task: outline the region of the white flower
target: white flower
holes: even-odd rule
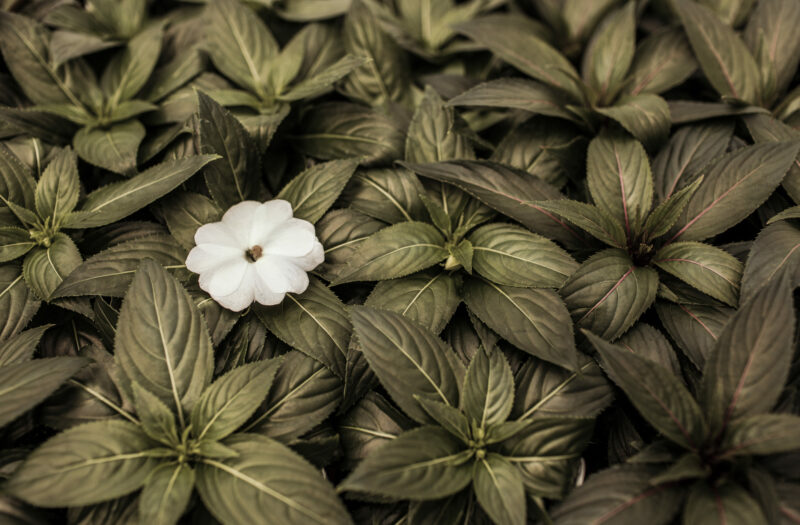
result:
[[[246,201],[236,204],[226,211],[220,222],[205,224],[198,229],[194,237],[196,245],[190,252],[186,261],[186,268],[199,275],[199,286],[222,306],[234,311],[241,311],[255,301],[263,305],[276,305],[283,300],[287,292],[300,293],[305,291],[309,283],[307,273],[324,261],[323,247],[316,237],[313,225],[305,220],[294,218],[290,202],[275,199],[267,202]]]

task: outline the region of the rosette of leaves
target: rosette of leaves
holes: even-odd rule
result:
[[[448,104],[457,106],[507,108],[525,111],[571,121],[592,135],[606,119],[617,122],[649,148],[655,150],[667,137],[670,126],[670,113],[667,103],[659,94],[680,84],[691,75],[696,66],[686,39],[678,32],[668,29],[657,31],[636,47],[636,2],[628,2],[607,14],[595,30],[583,55],[580,75],[569,59],[548,43],[536,26],[515,15],[488,15],[458,26],[457,30],[531,78],[501,78],[482,83],[451,99]],[[609,2],[596,2],[605,5]]]
[[[367,360],[388,394],[402,410],[402,415],[377,393],[370,394],[342,418],[339,426],[349,461],[361,460],[337,490],[397,500],[409,500],[408,520],[412,523],[446,522],[451,523],[471,523],[485,513],[496,524],[525,524],[528,497],[543,511],[543,498],[561,498],[574,478],[577,461],[590,436],[594,418],[610,399],[610,392],[593,361],[585,359],[579,372],[569,373],[534,359],[527,360],[515,377],[502,349],[477,345],[467,368],[451,347],[420,324],[396,313],[364,306],[350,308],[354,331]]]
[[[569,278],[560,291],[578,326],[611,340],[623,334],[655,300],[657,293],[666,299],[681,303],[679,287],[675,290],[659,273],[671,276],[723,304],[736,307],[743,264],[729,253],[703,241],[732,227],[756,209],[778,186],[792,163],[800,145],[796,143],[767,143],[740,147],[709,162],[700,171],[684,176],[683,170],[676,174],[669,166],[679,151],[669,150],[657,160],[658,204],[653,203],[655,183],[647,154],[640,143],[622,131],[606,130],[590,143],[587,166],[587,185],[595,205],[565,199],[532,204],[579,227],[610,247],[593,255]],[[726,133],[720,132],[724,149]]]
[[[36,180],[30,167],[20,161],[8,147],[0,144],[0,199],[3,205],[0,209],[3,227],[0,231],[0,262],[7,263],[23,257],[22,272],[26,285],[42,300],[52,300],[55,291],[66,277],[82,264],[82,257],[72,238],[62,231],[104,226],[127,217],[175,188],[216,157],[210,155],[189,157],[157,165],[127,180],[102,187],[81,198],[81,182],[79,178],[76,155],[70,148],[54,149],[49,162]],[[41,170],[42,159],[36,157],[37,169]]]
[[[182,285],[152,260],[144,260],[136,274],[120,311],[115,340],[115,383],[136,414],[117,406],[118,418],[77,425],[49,439],[24,460],[6,485],[9,493],[41,507],[85,506],[119,498],[141,489],[138,506],[140,520],[162,524],[176,523],[188,506],[195,488],[205,506],[222,523],[258,522],[267,514],[284,523],[352,523],[332,487],[310,463],[278,441],[255,433],[237,432],[259,409],[270,391],[281,359],[257,361],[237,367],[213,381],[213,347],[203,317]]]
[[[691,391],[674,371],[620,346],[609,343],[587,331],[587,335],[601,356],[603,366],[613,381],[622,389],[641,416],[660,433],[662,439],[651,444],[625,464],[596,474],[564,501],[551,515],[556,524],[587,523],[612,515],[616,520],[635,519],[655,523],[670,523],[680,511],[684,523],[714,524],[719,523],[765,524],[782,522],[780,516],[792,503],[783,502],[778,490],[780,473],[772,468],[768,456],[796,450],[800,445],[800,418],[792,414],[772,411],[782,394],[792,360],[795,320],[790,281],[780,275],[756,292],[733,316],[720,335],[695,389]]]

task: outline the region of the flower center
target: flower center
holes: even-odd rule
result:
[[[246,257],[250,262],[254,262],[260,258],[263,254],[263,250],[261,246],[255,245],[246,251]]]

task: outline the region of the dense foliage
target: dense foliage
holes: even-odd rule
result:
[[[12,524],[455,524],[751,525],[800,523],[800,380],[794,290],[800,282],[800,0],[0,0],[0,522]],[[199,229],[243,201],[279,200],[321,241],[325,260],[305,277],[306,259],[291,267],[293,288],[277,306],[254,303],[237,313],[221,306],[187,265]]]

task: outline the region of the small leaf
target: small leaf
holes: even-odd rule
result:
[[[752,51],[760,69],[763,86],[770,77],[774,80],[770,90],[765,84],[764,95],[765,102],[771,100],[774,94],[781,93],[788,87],[797,68],[800,51],[800,40],[791,28],[800,24],[800,7],[795,2],[783,0],[759,2],[748,18],[742,37]]]
[[[36,188],[36,210],[42,218],[53,217],[57,223],[75,208],[79,198],[80,186],[77,165],[77,160],[73,151],[69,148],[65,148],[57,153],[52,159],[42,174]]]
[[[703,415],[697,403],[678,377],[666,372],[664,368],[646,359],[605,341],[588,331],[583,331],[587,337],[603,358],[603,365],[608,374],[624,391],[642,416],[662,434],[667,438],[683,447],[696,451],[705,443],[707,431]]]
[[[686,0],[673,0],[697,59],[708,80],[722,97],[754,104],[758,102],[760,97],[759,72],[755,61],[747,48],[731,27],[725,24],[715,13],[705,6]]]
[[[170,447],[176,447],[180,442],[174,415],[171,409],[153,394],[143,388],[137,382],[132,382],[133,399],[137,415],[142,424],[142,428],[149,437]]]
[[[636,22],[635,15],[635,3],[628,2],[623,6],[607,15],[595,30],[583,55],[582,70],[582,77],[602,104],[607,103],[615,98],[631,65],[634,54]]]
[[[209,198],[197,193],[177,191],[161,202],[160,211],[172,236],[184,248],[188,250],[195,246],[194,235],[198,228],[204,224],[220,221],[223,211]]]
[[[9,201],[28,209],[34,209],[36,182],[31,173],[31,169],[20,161],[18,157],[10,150],[5,143],[0,146],[0,197],[3,203],[7,205],[5,201]]]
[[[52,298],[53,293],[62,282],[64,278],[80,265],[82,261],[79,251],[72,240],[62,233],[56,234],[48,247],[36,247],[27,254],[23,263],[23,275],[28,286],[42,299],[48,301]]]
[[[675,304],[660,300],[656,305],[658,316],[669,334],[684,353],[698,369],[702,369],[715,344],[722,330],[734,312],[732,308],[721,306],[714,306],[683,304]]]
[[[508,287],[494,284],[484,280],[472,278],[465,283],[463,295],[468,308],[493,330],[520,349],[530,354],[573,371],[577,368],[578,353],[575,344],[569,314],[558,294],[548,289],[533,289]]]
[[[123,175],[132,175],[136,170],[138,148],[145,136],[145,128],[138,120],[132,119],[120,123],[116,123],[106,127],[83,127],[75,135],[73,139],[73,146],[78,155],[84,160],[98,167]]]
[[[731,306],[736,306],[738,302],[739,288],[743,268],[740,261],[725,251],[707,244],[695,242],[676,242],[663,247],[654,255],[653,264],[701,291]]]
[[[417,500],[428,500],[439,499],[456,493],[468,485],[472,479],[472,465],[466,462],[470,453],[462,443],[442,428],[428,426],[424,426],[407,432],[384,444],[360,463],[338,488],[340,490],[356,491],[396,498],[407,498]]]
[[[417,107],[408,128],[405,149],[406,155],[404,160],[415,163],[434,162],[458,159],[474,159],[474,154],[467,137],[457,131],[454,110],[450,107],[446,106],[441,98],[433,88],[426,86],[424,97]]]
[[[171,191],[184,182],[209,162],[218,158],[213,155],[199,155],[163,162],[123,182],[113,183],[95,190],[87,196],[79,211],[74,217],[68,217],[65,228],[88,228],[106,225],[119,220],[142,208]]]
[[[5,313],[0,318],[0,342],[5,340],[22,330],[28,323],[37,311],[41,303],[36,299],[35,295],[26,285],[18,265],[7,264],[0,266],[0,312]]]
[[[25,330],[3,341],[3,346],[0,350],[0,368],[9,365],[28,361],[32,359],[36,348],[45,331],[54,325],[48,324]]]
[[[350,208],[390,224],[406,221],[416,220],[425,221],[427,218],[421,196],[425,191],[419,180],[413,172],[403,168],[374,168],[372,169],[359,169],[350,180],[342,195],[343,200],[348,203]]]
[[[364,307],[353,307],[351,311],[351,316],[360,347],[371,367],[393,399],[409,416],[422,423],[429,422],[430,418],[412,396],[416,395],[458,407],[460,385],[465,373],[463,366],[450,348],[437,337],[419,325],[395,313]]]
[[[658,95],[650,94],[642,94],[634,96],[624,96],[617,100],[613,106],[595,109],[597,112],[614,120],[651,150],[655,150],[667,139],[670,129],[670,114],[669,107],[666,101]]]
[[[490,453],[485,458],[476,462],[474,478],[474,489],[477,500],[481,506],[495,523],[499,525],[523,525],[526,521],[526,500],[524,486],[520,475],[508,460],[498,454]]]
[[[139,427],[129,422],[111,420],[90,423],[74,427],[51,438],[29,455],[4,488],[12,494],[30,503],[44,507],[82,506],[97,503],[126,495],[140,488],[159,462],[147,452],[157,446],[142,431]]]
[[[449,250],[450,252],[450,256],[471,276],[472,272],[473,248],[471,242],[464,238],[459,244]],[[448,257],[448,262],[445,263],[445,268],[448,268],[450,259]]]
[[[152,472],[147,480],[139,497],[139,517],[143,522],[153,525],[170,525],[176,523],[187,508],[194,489],[195,479],[195,473],[187,463],[170,463],[160,465]]]
[[[310,523],[337,525],[351,525],[352,520],[328,481],[322,478],[314,467],[286,446],[266,437],[249,434],[240,434],[227,439],[224,444],[239,455],[233,458],[219,459],[204,458],[197,468],[197,488],[203,503],[221,523],[262,523],[266,515],[288,525],[306,525]]]
[[[4,388],[0,391],[0,427],[6,425],[47,398],[68,379],[88,363],[85,358],[69,357],[54,357],[13,363],[0,367],[0,379]]]
[[[613,215],[596,206],[577,201],[567,199],[551,200],[530,203],[541,209],[565,220],[590,234],[594,237],[612,247],[623,248],[627,246],[626,233],[622,222],[617,220]]]
[[[368,59],[364,57],[347,54],[334,63],[312,76],[305,79],[299,82],[277,97],[280,100],[289,102],[318,97],[332,90],[336,83],[349,75],[359,67],[369,62]]]
[[[197,440],[207,439],[216,441],[225,438],[248,420],[265,398],[272,384],[272,380],[280,364],[280,360],[268,360],[240,365],[216,380],[205,390],[192,410],[190,419],[194,435]]]
[[[790,222],[783,221],[766,226],[760,231],[749,253],[742,278],[741,295],[741,302],[749,300],[759,289],[782,272],[787,272],[795,282],[800,270],[800,229]]]
[[[514,400],[514,382],[510,367],[502,352],[498,348],[490,349],[481,349],[476,353],[467,371],[463,389],[463,403],[464,412],[483,429],[504,422],[510,414]]]
[[[361,244],[349,263],[332,284],[341,284],[350,282],[392,279],[405,276],[433,265],[445,259],[449,253],[444,247],[445,239],[437,229],[429,224],[413,221],[407,221],[385,228],[372,235]]]
[[[16,227],[0,227],[0,262],[8,262],[25,255],[38,244],[31,238],[29,231]]]
[[[160,25],[155,25],[140,32],[128,41],[127,46],[123,49],[108,63],[101,79],[101,87],[111,108],[115,108],[122,102],[131,100],[145,85],[157,63],[161,50],[163,31]]]
[[[449,106],[506,108],[521,110],[537,114],[550,116],[572,121],[576,121],[575,115],[566,109],[567,102],[564,96],[551,87],[531,80],[519,78],[503,78],[485,82],[471,88],[448,101]]]
[[[294,217],[306,220],[312,223],[316,223],[334,203],[352,176],[358,164],[358,160],[344,159],[315,165],[301,173],[284,186],[276,198],[289,201],[292,205]]]
[[[594,255],[585,261],[560,290],[561,295],[578,327],[585,328],[609,340],[615,339],[624,333],[649,307],[655,299],[658,285],[658,274],[653,268],[636,266],[622,250],[608,249]]]
[[[697,63],[687,40],[683,33],[678,30],[668,28],[653,33],[642,41],[636,50],[633,62],[630,69],[624,92],[634,96],[645,93],[659,94],[683,83],[697,68]]]
[[[727,457],[742,455],[764,455],[790,452],[800,448],[800,417],[788,414],[759,414],[733,421],[725,434],[721,449],[721,457]]]
[[[471,430],[469,421],[462,410],[441,402],[424,398],[420,396],[415,396],[416,400],[432,419],[453,435],[457,437],[464,443],[469,443]]]
[[[643,229],[646,241],[655,239],[667,233],[678,220],[686,206],[697,190],[703,179],[701,176],[685,187],[679,190],[673,194],[656,207],[648,216],[645,222]]]

